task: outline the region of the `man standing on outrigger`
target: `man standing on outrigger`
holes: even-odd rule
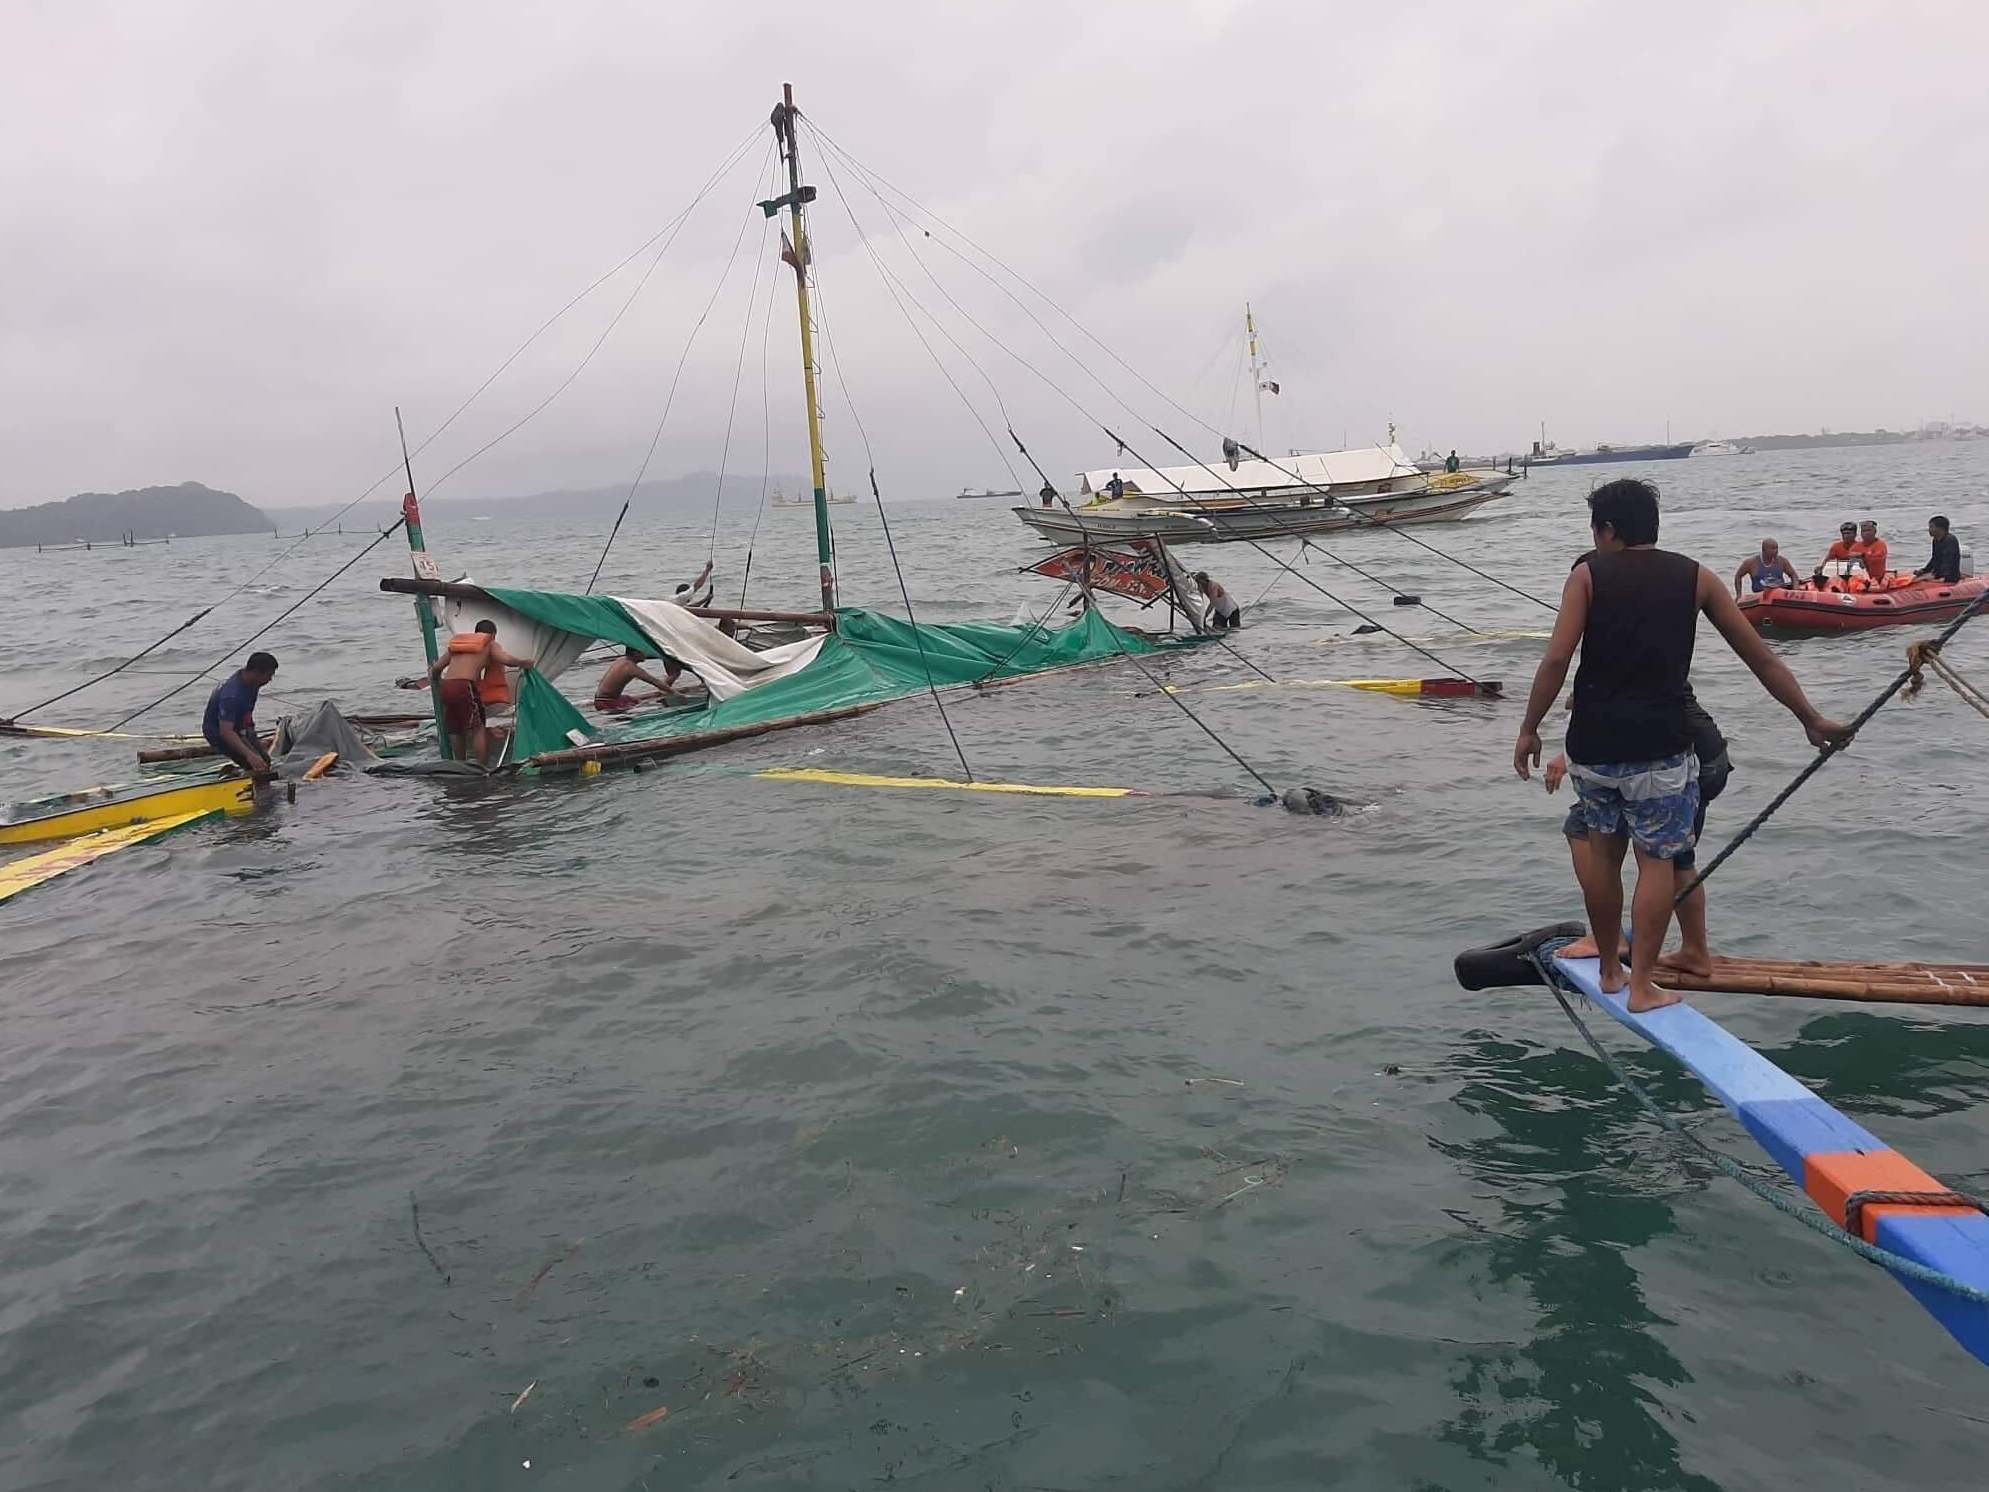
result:
[[[1656,487],[1639,479],[1618,479],[1590,494],[1591,528],[1596,551],[1572,572],[1516,738],[1512,764],[1522,780],[1541,759],[1540,725],[1559,694],[1578,646],[1582,657],[1573,692],[1567,751],[1592,850],[1582,881],[1584,901],[1598,949],[1600,986],[1612,993],[1626,988],[1620,956],[1623,858],[1633,843],[1638,866],[1627,1004],[1637,1013],[1675,1002],[1678,994],[1658,988],[1653,977],[1671,917],[1677,882],[1674,860],[1693,846],[1693,824],[1700,807],[1699,765],[1687,712],[1688,680],[1699,615],[1706,615],[1774,698],[1796,715],[1813,745],[1842,740],[1847,730],[1813,708],[1793,675],[1746,622],[1724,584],[1690,557],[1657,549],[1659,509]]]

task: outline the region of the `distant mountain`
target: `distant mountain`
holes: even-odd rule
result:
[[[64,544],[81,541],[116,544],[128,533],[138,540],[236,533],[268,533],[274,525],[270,517],[233,493],[214,490],[194,481],[173,486],[144,488],[115,493],[81,493],[65,500],[16,509],[0,510],[0,547]]]
[[[459,522],[481,516],[506,519],[556,518],[579,522],[614,519],[630,492],[626,484],[475,499],[444,497],[422,500],[423,515],[444,522]],[[701,472],[664,480],[643,482],[631,501],[631,514],[710,512],[719,489],[720,478],[715,472]],[[400,498],[398,494],[366,500],[337,517],[337,524],[354,533],[388,525],[399,516]],[[272,514],[284,533],[333,521],[342,504],[328,503],[273,509]],[[762,477],[728,473],[723,480],[722,506],[729,510],[751,509],[759,503]],[[771,474],[765,483],[770,497],[777,488],[791,495],[808,490],[808,479],[790,474]]]

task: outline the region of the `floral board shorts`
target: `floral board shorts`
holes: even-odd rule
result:
[[[1732,771],[1732,763],[1723,749],[1711,762],[1701,762],[1699,770],[1699,802],[1693,818],[1692,835],[1694,846],[1704,833],[1707,808],[1721,794],[1728,782]],[[1569,840],[1582,841],[1588,837],[1588,823],[1577,791],[1577,798],[1568,808],[1563,825],[1563,833]],[[1696,861],[1695,849],[1688,850],[1671,858],[1680,870],[1692,868]]]
[[[1700,806],[1699,761],[1691,750],[1654,761],[1571,765],[1569,773],[1578,797],[1578,808],[1590,830],[1608,835],[1628,834],[1635,846],[1653,858],[1673,860],[1693,850]]]

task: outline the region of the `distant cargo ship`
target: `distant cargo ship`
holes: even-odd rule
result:
[[[1599,445],[1591,451],[1566,451],[1535,441],[1531,454],[1525,459],[1528,465],[1547,466],[1590,464],[1609,464],[1653,460],[1684,459],[1692,454],[1694,442],[1619,446]]]

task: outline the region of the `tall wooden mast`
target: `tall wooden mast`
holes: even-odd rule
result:
[[[786,161],[791,191],[783,197],[759,204],[769,218],[784,206],[789,211],[789,240],[782,257],[795,269],[801,353],[809,443],[823,612],[832,614],[836,606],[836,587],[829,521],[808,278],[811,255],[802,208],[816,198],[816,188],[803,185],[800,172],[792,84],[783,87],[783,99],[770,117]]]

